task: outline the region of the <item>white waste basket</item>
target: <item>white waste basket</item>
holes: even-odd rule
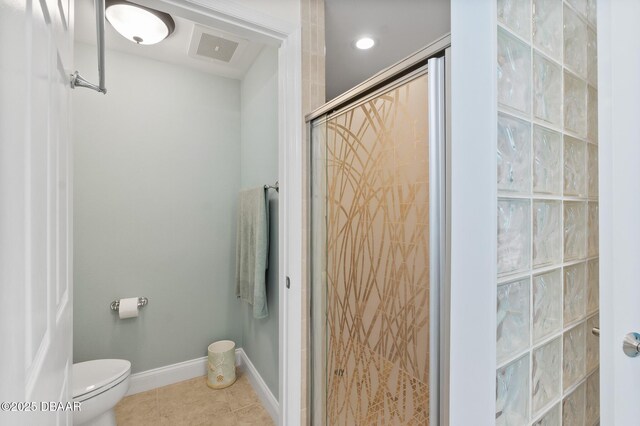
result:
[[[235,342],[228,340],[213,342],[208,348],[208,373],[207,384],[210,388],[217,389],[225,388],[233,384],[236,380],[235,361]]]

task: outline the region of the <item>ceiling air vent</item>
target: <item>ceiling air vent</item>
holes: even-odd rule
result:
[[[192,57],[213,61],[218,61],[231,64],[237,61],[246,46],[247,41],[226,33],[208,28],[202,27],[195,25],[193,34],[189,48],[188,54]]]
[[[196,55],[226,62],[230,62],[239,44],[239,43],[219,37],[204,33],[201,36],[199,44],[196,51]]]

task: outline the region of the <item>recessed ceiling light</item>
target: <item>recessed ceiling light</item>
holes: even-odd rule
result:
[[[169,14],[135,4],[125,0],[106,0],[106,18],[116,31],[126,38],[138,44],[148,45],[155,44],[163,40],[171,34],[175,28],[175,23]]]
[[[372,48],[375,44],[375,42],[372,38],[368,37],[362,37],[356,41],[355,45],[358,49],[365,50]]]

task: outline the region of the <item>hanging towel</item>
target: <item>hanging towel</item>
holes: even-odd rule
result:
[[[253,306],[253,316],[257,319],[267,318],[268,314],[266,291],[266,273],[268,257],[268,209],[267,192],[264,187],[241,191],[239,198],[236,249],[236,296]]]

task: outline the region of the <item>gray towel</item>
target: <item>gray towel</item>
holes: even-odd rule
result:
[[[266,291],[266,274],[268,255],[268,204],[266,190],[261,187],[241,191],[239,198],[236,249],[236,296],[240,298],[253,306],[253,316],[258,319],[266,318],[268,314]]]

